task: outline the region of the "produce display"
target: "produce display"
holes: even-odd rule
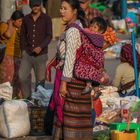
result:
[[[104,48],[106,48],[114,44],[117,40],[116,34],[111,27],[108,27],[106,32],[104,34],[104,39],[105,43]],[[107,45],[109,46],[106,46]]]
[[[94,135],[93,140],[110,140],[110,134],[111,136],[110,130],[101,130],[103,131],[98,131],[94,133]]]

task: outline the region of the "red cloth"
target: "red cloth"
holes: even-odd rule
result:
[[[55,57],[47,64],[46,71],[46,80],[50,82],[51,82],[51,70],[53,66],[55,69],[56,63],[56,57]]]
[[[55,82],[54,86],[54,90],[53,94],[52,99],[49,106],[51,110],[55,110],[56,111],[57,119],[60,125],[61,124],[63,123],[63,109],[64,99],[60,97],[59,92],[60,85],[61,81],[62,71],[58,69],[56,69]]]
[[[125,44],[122,48],[120,58],[121,62],[125,62],[130,64],[130,65],[134,67],[133,56],[133,54],[132,51],[133,53],[132,49],[132,45],[130,44]],[[137,65],[139,72],[140,70],[140,56],[136,50]]]
[[[99,97],[97,100],[91,102],[93,102],[93,107],[96,113],[96,117],[99,117],[101,115],[102,111],[102,103]]]

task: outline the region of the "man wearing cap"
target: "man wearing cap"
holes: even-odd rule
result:
[[[23,20],[23,23],[21,29],[21,34],[20,46],[22,50],[22,59],[19,72],[19,78],[21,82],[23,93],[25,98],[30,97],[31,93],[30,83],[29,82],[28,78],[31,72],[32,68],[33,68],[35,75],[36,81],[36,85],[45,79],[45,76],[46,62],[48,58],[47,53],[48,55],[48,45],[50,42],[52,38],[52,23],[51,19],[48,15],[43,13],[41,10],[41,0],[30,0],[30,3],[29,3],[32,10],[30,14],[26,15]]]
[[[99,16],[103,17],[102,16],[102,15],[97,9],[91,8],[89,6],[91,2],[91,0],[79,0],[81,8],[85,11],[87,23],[88,25],[89,23],[90,22],[92,18]]]

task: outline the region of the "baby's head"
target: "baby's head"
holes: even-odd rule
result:
[[[90,31],[97,33],[103,34],[107,29],[107,24],[105,20],[101,17],[97,17],[93,18],[90,22],[90,23],[89,27]]]

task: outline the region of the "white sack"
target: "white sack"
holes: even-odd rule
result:
[[[1,21],[6,22],[8,21],[6,20],[9,20],[12,14],[15,10],[15,0],[1,0],[1,6],[0,4],[1,8],[0,6],[1,14]]]
[[[12,100],[10,101],[5,101],[0,107],[0,134],[2,137],[9,138],[14,138],[24,136],[29,134],[30,130],[30,124],[28,110],[27,105],[24,101],[16,100]]]
[[[124,19],[120,20],[112,20],[113,27],[116,29],[119,29],[126,30],[126,24]]]

